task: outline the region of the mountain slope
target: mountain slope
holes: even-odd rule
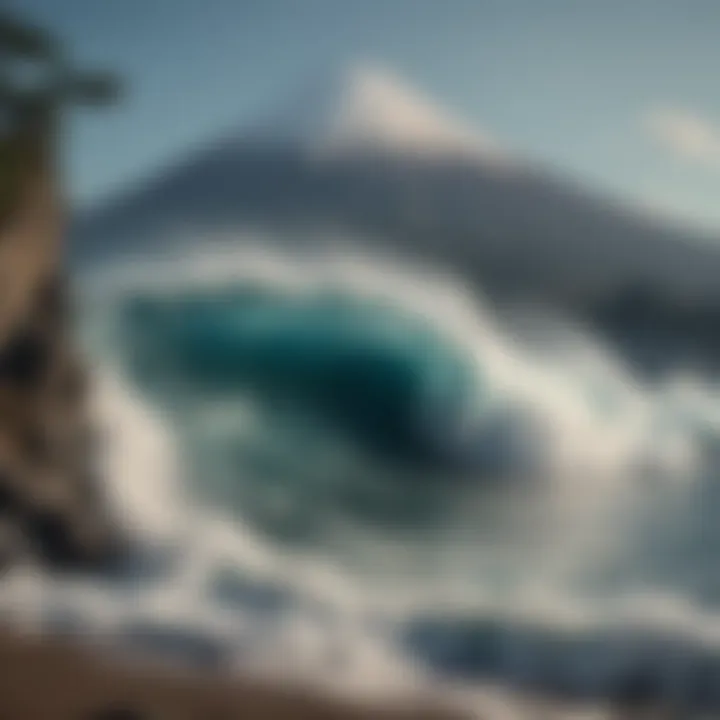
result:
[[[385,73],[356,69],[303,94],[284,111],[260,124],[225,138],[155,177],[131,193],[82,218],[75,231],[75,257],[88,259],[176,241],[179,230],[190,234],[252,226],[289,230],[333,229],[376,238],[381,245],[447,265],[494,289],[533,296],[551,295],[567,302],[608,295],[627,286],[647,286],[672,296],[708,298],[720,296],[720,250],[689,231],[654,221],[512,157],[487,138],[475,134]]]
[[[241,133],[241,139],[252,137],[259,142],[291,144],[310,153],[339,156],[358,153],[394,155],[443,156],[475,156],[486,161],[509,162],[495,142],[444,112],[388,71],[368,65],[358,65],[347,69],[305,89],[286,106],[250,131]]]

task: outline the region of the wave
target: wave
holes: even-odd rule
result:
[[[137,259],[78,278],[83,340],[99,368],[96,411],[108,430],[108,489],[138,537],[141,579],[82,588],[88,600],[75,604],[79,591],[65,580],[37,576],[7,584],[0,606],[28,614],[28,595],[44,606],[36,615],[57,628],[89,623],[118,642],[141,638],[155,650],[218,662],[309,673],[341,683],[362,678],[367,687],[399,687],[429,676],[510,682],[601,695],[645,675],[667,688],[689,675],[717,677],[716,606],[720,577],[713,561],[720,544],[713,521],[720,496],[717,475],[720,426],[714,384],[693,374],[650,385],[632,374],[617,355],[585,329],[548,313],[496,308],[470,287],[421,267],[343,253],[279,254],[247,246],[209,246],[194,255]]]

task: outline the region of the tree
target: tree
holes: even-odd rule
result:
[[[115,100],[119,93],[119,85],[116,78],[106,73],[93,73],[81,72],[72,66],[59,42],[48,33],[33,25],[22,23],[5,12],[0,12],[0,101],[15,106],[21,106],[28,102],[33,104],[41,99],[49,102],[55,107],[63,103],[102,105]]]
[[[40,60],[51,60],[59,55],[59,48],[55,40],[47,33],[32,25],[24,24],[12,17],[3,10],[0,14],[0,53],[5,56],[13,55]]]
[[[14,207],[29,175],[48,160],[52,142],[57,131],[58,114],[68,105],[103,106],[113,101],[119,96],[119,84],[116,78],[108,73],[78,71],[69,60],[60,42],[48,32],[30,23],[23,22],[4,11],[0,11],[0,221]]]

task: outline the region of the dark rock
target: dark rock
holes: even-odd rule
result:
[[[103,497],[92,497],[84,485],[93,464],[92,450],[84,439],[89,418],[86,409],[87,383],[83,365],[77,358],[70,328],[71,320],[63,262],[59,254],[64,213],[57,170],[56,146],[58,113],[66,95],[55,88],[20,93],[11,81],[0,93],[0,113],[7,122],[0,130],[0,349],[0,525],[3,529],[0,545],[0,560],[11,562],[16,544],[33,553],[36,559],[55,567],[80,568],[94,567],[116,557],[119,543]],[[54,62],[55,49],[47,58],[36,34],[4,18],[0,18],[0,54],[6,60],[28,52],[38,60]],[[18,37],[25,37],[20,49],[17,45]]]
[[[27,531],[41,558],[53,566],[60,567],[71,566],[79,561],[81,554],[72,536],[71,531],[66,520],[60,513],[46,510],[37,512],[30,511],[27,516],[26,525]]]
[[[10,484],[9,480],[6,474],[0,472],[0,514],[12,514],[18,512],[20,505],[20,498],[18,490]]]
[[[10,516],[0,517],[0,573],[5,571],[22,558],[28,556],[28,546],[26,540],[22,531],[15,519]]]
[[[63,512],[61,509],[29,506],[22,514],[22,528],[27,537],[36,557],[44,564],[54,569],[67,571],[76,570],[109,572],[120,566],[124,561],[126,550],[119,532],[110,522],[103,519],[99,508],[86,510],[90,513],[98,513],[98,517],[80,517],[70,512]]]
[[[24,329],[17,332],[0,351],[0,382],[9,382],[24,387],[34,386],[38,384],[49,363],[49,350],[46,339],[38,333]]]

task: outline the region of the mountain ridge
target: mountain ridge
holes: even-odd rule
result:
[[[487,152],[488,145],[442,111],[384,71],[361,69],[338,75],[340,85],[320,87],[318,104],[308,101],[306,120],[294,122],[292,112],[280,112],[285,128],[271,121],[239,130],[192,154],[78,221],[73,231],[76,258],[100,257],[162,245],[180,232],[203,236],[216,230],[231,231],[249,227],[266,228],[291,236],[298,229],[307,234],[317,227],[382,238],[380,245],[441,264],[487,286],[530,296],[552,295],[566,302],[607,295],[637,283],[671,295],[704,297],[720,303],[720,250],[697,231],[654,218],[508,153]]]
[[[258,141],[283,141],[305,148],[310,152],[325,153],[381,152],[388,153],[409,152],[424,156],[439,153],[484,157],[488,161],[510,163],[510,158],[495,140],[444,110],[392,72],[376,64],[365,62],[346,66],[321,81],[307,86],[287,104],[250,130],[249,136]],[[240,138],[248,138],[248,131],[244,129]]]

